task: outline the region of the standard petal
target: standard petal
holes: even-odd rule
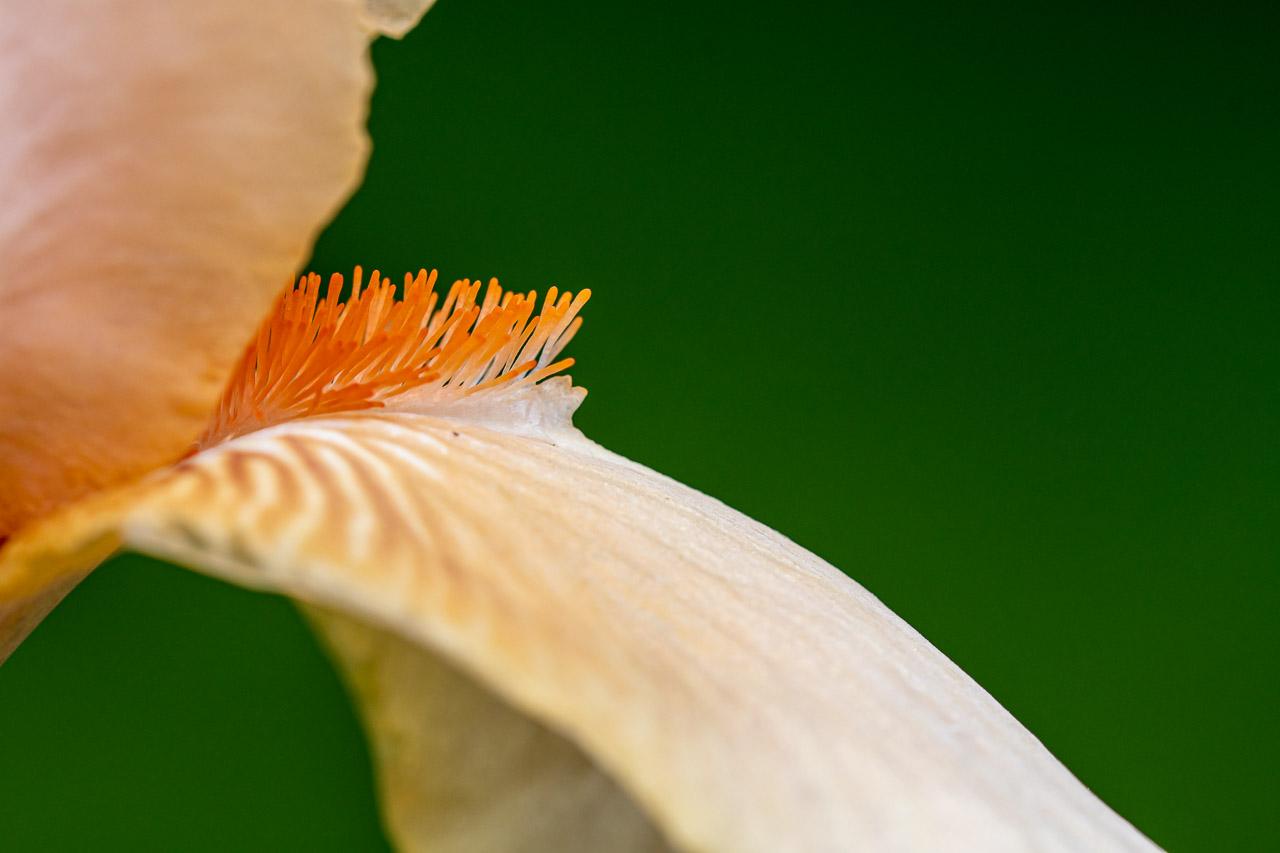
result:
[[[365,0],[366,15],[372,27],[386,35],[397,38],[401,37],[414,27],[429,8],[434,4],[435,0]]]
[[[439,793],[438,780],[404,770],[433,754],[429,732],[401,735],[415,717],[429,726],[442,695],[416,686],[418,676],[446,665],[574,746],[634,799],[675,848],[718,851],[917,850],[1143,850],[1152,845],[1085,788],[980,687],[857,584],[793,543],[704,495],[601,449],[570,429],[539,429],[520,436],[474,423],[422,415],[381,413],[289,423],[251,434],[200,454],[154,482],[128,507],[103,513],[97,529],[81,521],[83,538],[117,529],[128,546],[176,560],[251,587],[281,591],[345,620],[329,639],[353,673],[377,746],[390,823],[405,847],[428,847],[430,826],[416,821]],[[42,546],[36,535],[13,543],[12,557],[38,567]],[[375,689],[362,686],[361,672],[374,672]]]
[[[373,77],[366,53],[372,33],[360,0],[220,0],[216,2],[12,0],[0,8],[0,111],[6,119],[0,162],[0,425],[0,537],[54,505],[176,459],[200,431],[235,361],[267,307],[305,259],[316,233],[355,186],[369,150],[363,127]]]

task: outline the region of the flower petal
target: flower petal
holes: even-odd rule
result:
[[[517,710],[571,742],[631,795],[677,849],[749,851],[959,849],[1144,850],[1152,845],[1086,789],[979,686],[856,583],[793,543],[714,500],[595,446],[570,428],[519,435],[468,422],[407,413],[381,413],[289,423],[247,435],[184,462],[82,537],[119,529],[127,546],[177,560],[251,587],[278,590],[369,628],[331,632],[330,641],[357,673],[380,655],[369,644],[395,645],[375,693],[362,688],[380,754],[391,824],[407,847],[426,845],[411,813],[431,797],[399,763],[430,754],[425,732],[397,754],[395,726],[417,713],[426,721],[438,694],[421,692],[403,671],[430,671],[436,654]],[[35,537],[14,544],[28,567],[43,560]]]
[[[0,167],[0,400],[0,537],[59,503],[174,461],[201,429],[233,365],[274,296],[304,262],[316,233],[356,185],[369,149],[363,128],[372,78],[366,50],[372,34],[360,0],[117,0],[101,3],[43,0],[5,3],[0,18],[0,111],[7,119]]]
[[[433,853],[518,850],[530,853],[576,850],[624,853],[670,850],[655,827],[622,790],[573,744],[519,712],[434,655],[396,635],[341,615],[306,609],[342,667],[366,720],[378,766],[381,806],[399,850],[429,850]]]
[[[430,7],[434,4],[435,0],[365,0],[366,16],[372,27],[384,34],[396,38],[400,38],[413,28]]]

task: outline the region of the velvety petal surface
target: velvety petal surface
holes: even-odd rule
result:
[[[368,148],[364,124],[372,77],[366,49],[374,31],[361,0],[116,0],[101,2],[4,0],[0,9],[0,112],[5,118],[0,157],[0,425],[0,537],[55,505],[177,459],[201,429],[233,365],[269,304],[306,258],[315,234],[359,181]]]
[[[494,827],[479,788],[493,789],[504,833],[531,814],[559,808],[564,820],[545,837],[559,839],[603,807],[613,810],[632,850],[659,841],[635,815],[632,802],[677,849],[726,851],[971,850],[1146,850],[1152,845],[1083,786],[979,686],[862,588],[816,556],[705,495],[608,452],[552,418],[517,432],[479,410],[470,420],[409,413],[376,413],[294,422],[252,433],[200,454],[133,491],[74,508],[14,541],[0,556],[0,601],[72,572],[77,541],[105,548],[112,540],[254,588],[285,592],[312,608],[366,708],[392,833],[406,849],[432,849],[433,838],[463,839]],[[497,744],[482,770],[430,729]],[[543,385],[549,412],[569,392]]]

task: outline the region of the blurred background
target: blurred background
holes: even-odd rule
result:
[[[1280,588],[1280,238],[1280,72],[1272,17],[1244,6],[1110,3],[1045,12],[1010,3],[960,11],[927,4],[649,2],[442,0],[408,39],[374,45],[380,82],[369,119],[375,147],[364,187],[321,238],[311,267],[325,273],[361,263],[391,272],[436,265],[445,279],[498,275],[509,288],[593,288],[573,377],[592,390],[576,422],[600,443],[722,499],[823,556],[870,589],[993,693],[1092,789],[1158,843],[1175,850],[1261,849],[1274,842]],[[127,554],[93,575],[18,651],[0,675],[0,844],[6,850],[382,850],[366,750],[339,683],[291,605]]]

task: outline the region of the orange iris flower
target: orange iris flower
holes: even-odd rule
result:
[[[122,0],[10,2],[0,18],[0,109],[7,118],[0,170],[0,560],[0,659],[99,561],[127,548],[299,601],[345,673],[373,742],[386,823],[402,850],[1142,850],[1152,845],[1089,792],[987,693],[869,593],[821,559],[713,499],[600,448],[571,425],[583,392],[560,373],[587,294],[516,295],[464,281],[441,293],[426,272],[394,284],[357,272],[348,300],[313,276],[278,296],[309,253],[315,235],[357,184],[369,150],[363,124],[373,80],[367,45],[381,33],[402,34],[421,14],[426,0]]]

